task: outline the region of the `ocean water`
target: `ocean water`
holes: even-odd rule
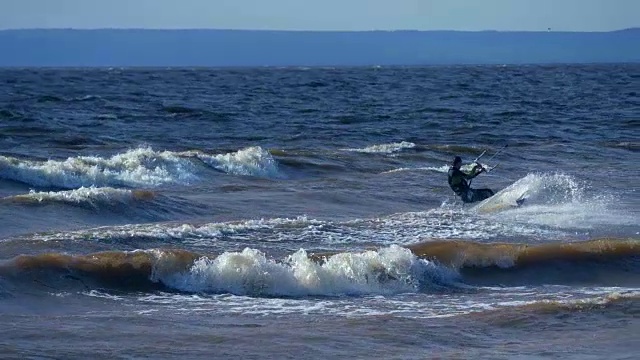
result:
[[[640,196],[638,184],[640,157],[640,64],[603,65],[196,69],[0,69],[0,358],[284,358],[307,359],[358,358],[413,359],[436,358],[495,358],[632,359],[640,354]],[[483,203],[464,205],[449,190],[445,174],[454,155],[470,163],[486,150],[479,161],[493,170],[474,179],[472,187],[490,187],[498,193]],[[525,197],[525,204],[516,208],[515,200]]]

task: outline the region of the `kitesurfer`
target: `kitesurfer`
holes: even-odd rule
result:
[[[470,186],[470,181],[477,176],[486,170],[483,166],[478,163],[473,167],[470,173],[466,173],[461,170],[462,160],[459,156],[456,156],[451,167],[448,169],[448,181],[449,185],[456,195],[461,197],[462,201],[466,203],[471,203],[481,201],[494,195],[494,192],[490,189],[486,188],[480,189],[472,189]]]

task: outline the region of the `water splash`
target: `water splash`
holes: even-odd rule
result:
[[[494,196],[473,207],[474,212],[490,214],[494,219],[504,222],[546,226],[546,227],[568,229],[590,229],[601,226],[637,225],[637,220],[630,211],[619,207],[619,203],[615,196],[602,192],[595,191],[589,187],[587,183],[578,180],[574,177],[566,174],[546,174],[530,174],[520,179]],[[515,206],[515,201],[521,198],[526,198],[524,205],[520,207]]]

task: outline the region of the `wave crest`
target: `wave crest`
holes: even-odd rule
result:
[[[151,191],[140,190],[117,189],[109,187],[96,187],[92,186],[66,191],[59,191],[39,192],[32,190],[27,194],[18,195],[2,198],[5,201],[34,204],[63,203],[81,205],[85,204],[95,206],[102,204],[111,204],[124,203],[137,200],[150,200],[155,197],[155,193]]]
[[[155,151],[148,147],[142,147],[106,158],[95,156],[70,157],[65,160],[50,160],[44,161],[26,160],[0,155],[0,178],[21,182],[32,186],[68,189],[75,189],[83,187],[155,187],[166,184],[189,184],[199,179],[199,164],[193,161],[194,156],[217,170],[228,174],[275,178],[280,177],[277,162],[269,152],[259,147],[251,147],[231,153],[215,155],[208,155],[198,151],[183,152]]]
[[[403,141],[399,143],[380,144],[374,145],[363,148],[355,148],[343,149],[346,151],[365,153],[369,153],[390,154],[399,152],[408,149],[416,148],[416,144],[411,142]]]
[[[640,284],[640,277],[628,276],[632,273],[640,273],[640,241],[634,240],[600,239],[580,242],[560,243],[551,243],[535,245],[523,244],[493,243],[488,244],[459,241],[435,241],[408,246],[418,257],[430,259],[459,270],[466,281],[478,284],[561,284],[578,283],[620,286],[626,284],[636,286]]]
[[[640,273],[640,242],[636,240],[599,239],[591,241],[530,246],[523,244],[486,244],[458,241],[443,241],[418,244],[406,247],[394,245],[376,250],[311,254],[302,249],[280,260],[271,258],[257,249],[247,248],[238,252],[223,252],[218,255],[203,255],[185,250],[157,249],[126,252],[115,251],[76,256],[60,254],[23,255],[0,263],[0,273],[4,279],[14,279],[16,284],[30,286],[25,276],[35,276],[55,287],[73,286],[68,281],[80,279],[84,287],[97,288],[104,286],[129,289],[136,291],[157,288],[173,291],[219,293],[259,296],[328,296],[386,294],[427,291],[444,287],[457,287],[462,283],[474,285],[519,285],[584,283],[608,286],[638,285],[640,277],[629,274]]]
[[[368,251],[361,253],[342,253],[331,256],[323,262],[316,262],[309,258],[305,250],[300,250],[281,262],[268,259],[261,251],[247,248],[241,252],[224,253],[213,259],[204,257],[196,261],[188,273],[183,273],[165,280],[170,286],[183,291],[198,292],[220,292],[247,295],[288,296],[320,296],[383,294],[415,291],[425,285],[420,282],[427,278],[442,280],[443,270],[426,261],[417,259],[408,249],[395,246],[375,251]],[[434,276],[424,277],[424,272]]]
[[[84,287],[99,288],[106,286],[136,291],[158,288],[168,290],[190,292],[229,293],[240,295],[269,296],[326,296],[384,294],[417,291],[453,281],[456,277],[455,273],[428,261],[419,259],[406,248],[392,246],[375,251],[336,254],[327,258],[322,262],[315,261],[302,249],[280,261],[269,258],[259,250],[247,248],[240,252],[224,252],[217,256],[204,256],[184,250],[151,250],[127,252],[107,252],[76,256],[57,253],[17,257],[0,263],[0,270],[5,278],[17,277],[16,282],[24,284],[24,276],[37,276],[47,281],[49,286],[60,287],[73,285],[79,279]]]
[[[107,158],[93,156],[71,157],[64,160],[30,161],[0,155],[0,176],[4,178],[25,183],[34,186],[73,189],[83,187],[100,186],[156,186],[168,183],[188,183],[196,179],[194,167],[187,159],[181,158],[171,151],[156,152],[149,148],[138,148]]]
[[[229,174],[238,175],[263,177],[268,178],[277,178],[281,176],[278,169],[278,163],[269,152],[260,147],[249,147],[238,151],[226,154],[210,155],[198,152],[194,154],[205,163],[214,168]]]
[[[440,262],[456,268],[471,267],[495,267],[506,268],[523,266],[557,260],[570,261],[576,261],[589,260],[596,257],[603,260],[628,256],[640,256],[640,241],[636,240],[599,239],[590,241],[559,243],[550,243],[534,245],[528,244],[496,243],[481,243],[455,240],[433,241],[408,246],[417,256],[436,259]]]

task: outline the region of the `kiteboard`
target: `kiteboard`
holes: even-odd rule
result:
[[[527,193],[515,194],[511,191],[503,192],[504,190],[489,198],[484,200],[473,207],[478,213],[492,213],[517,208],[523,206],[527,200]]]

